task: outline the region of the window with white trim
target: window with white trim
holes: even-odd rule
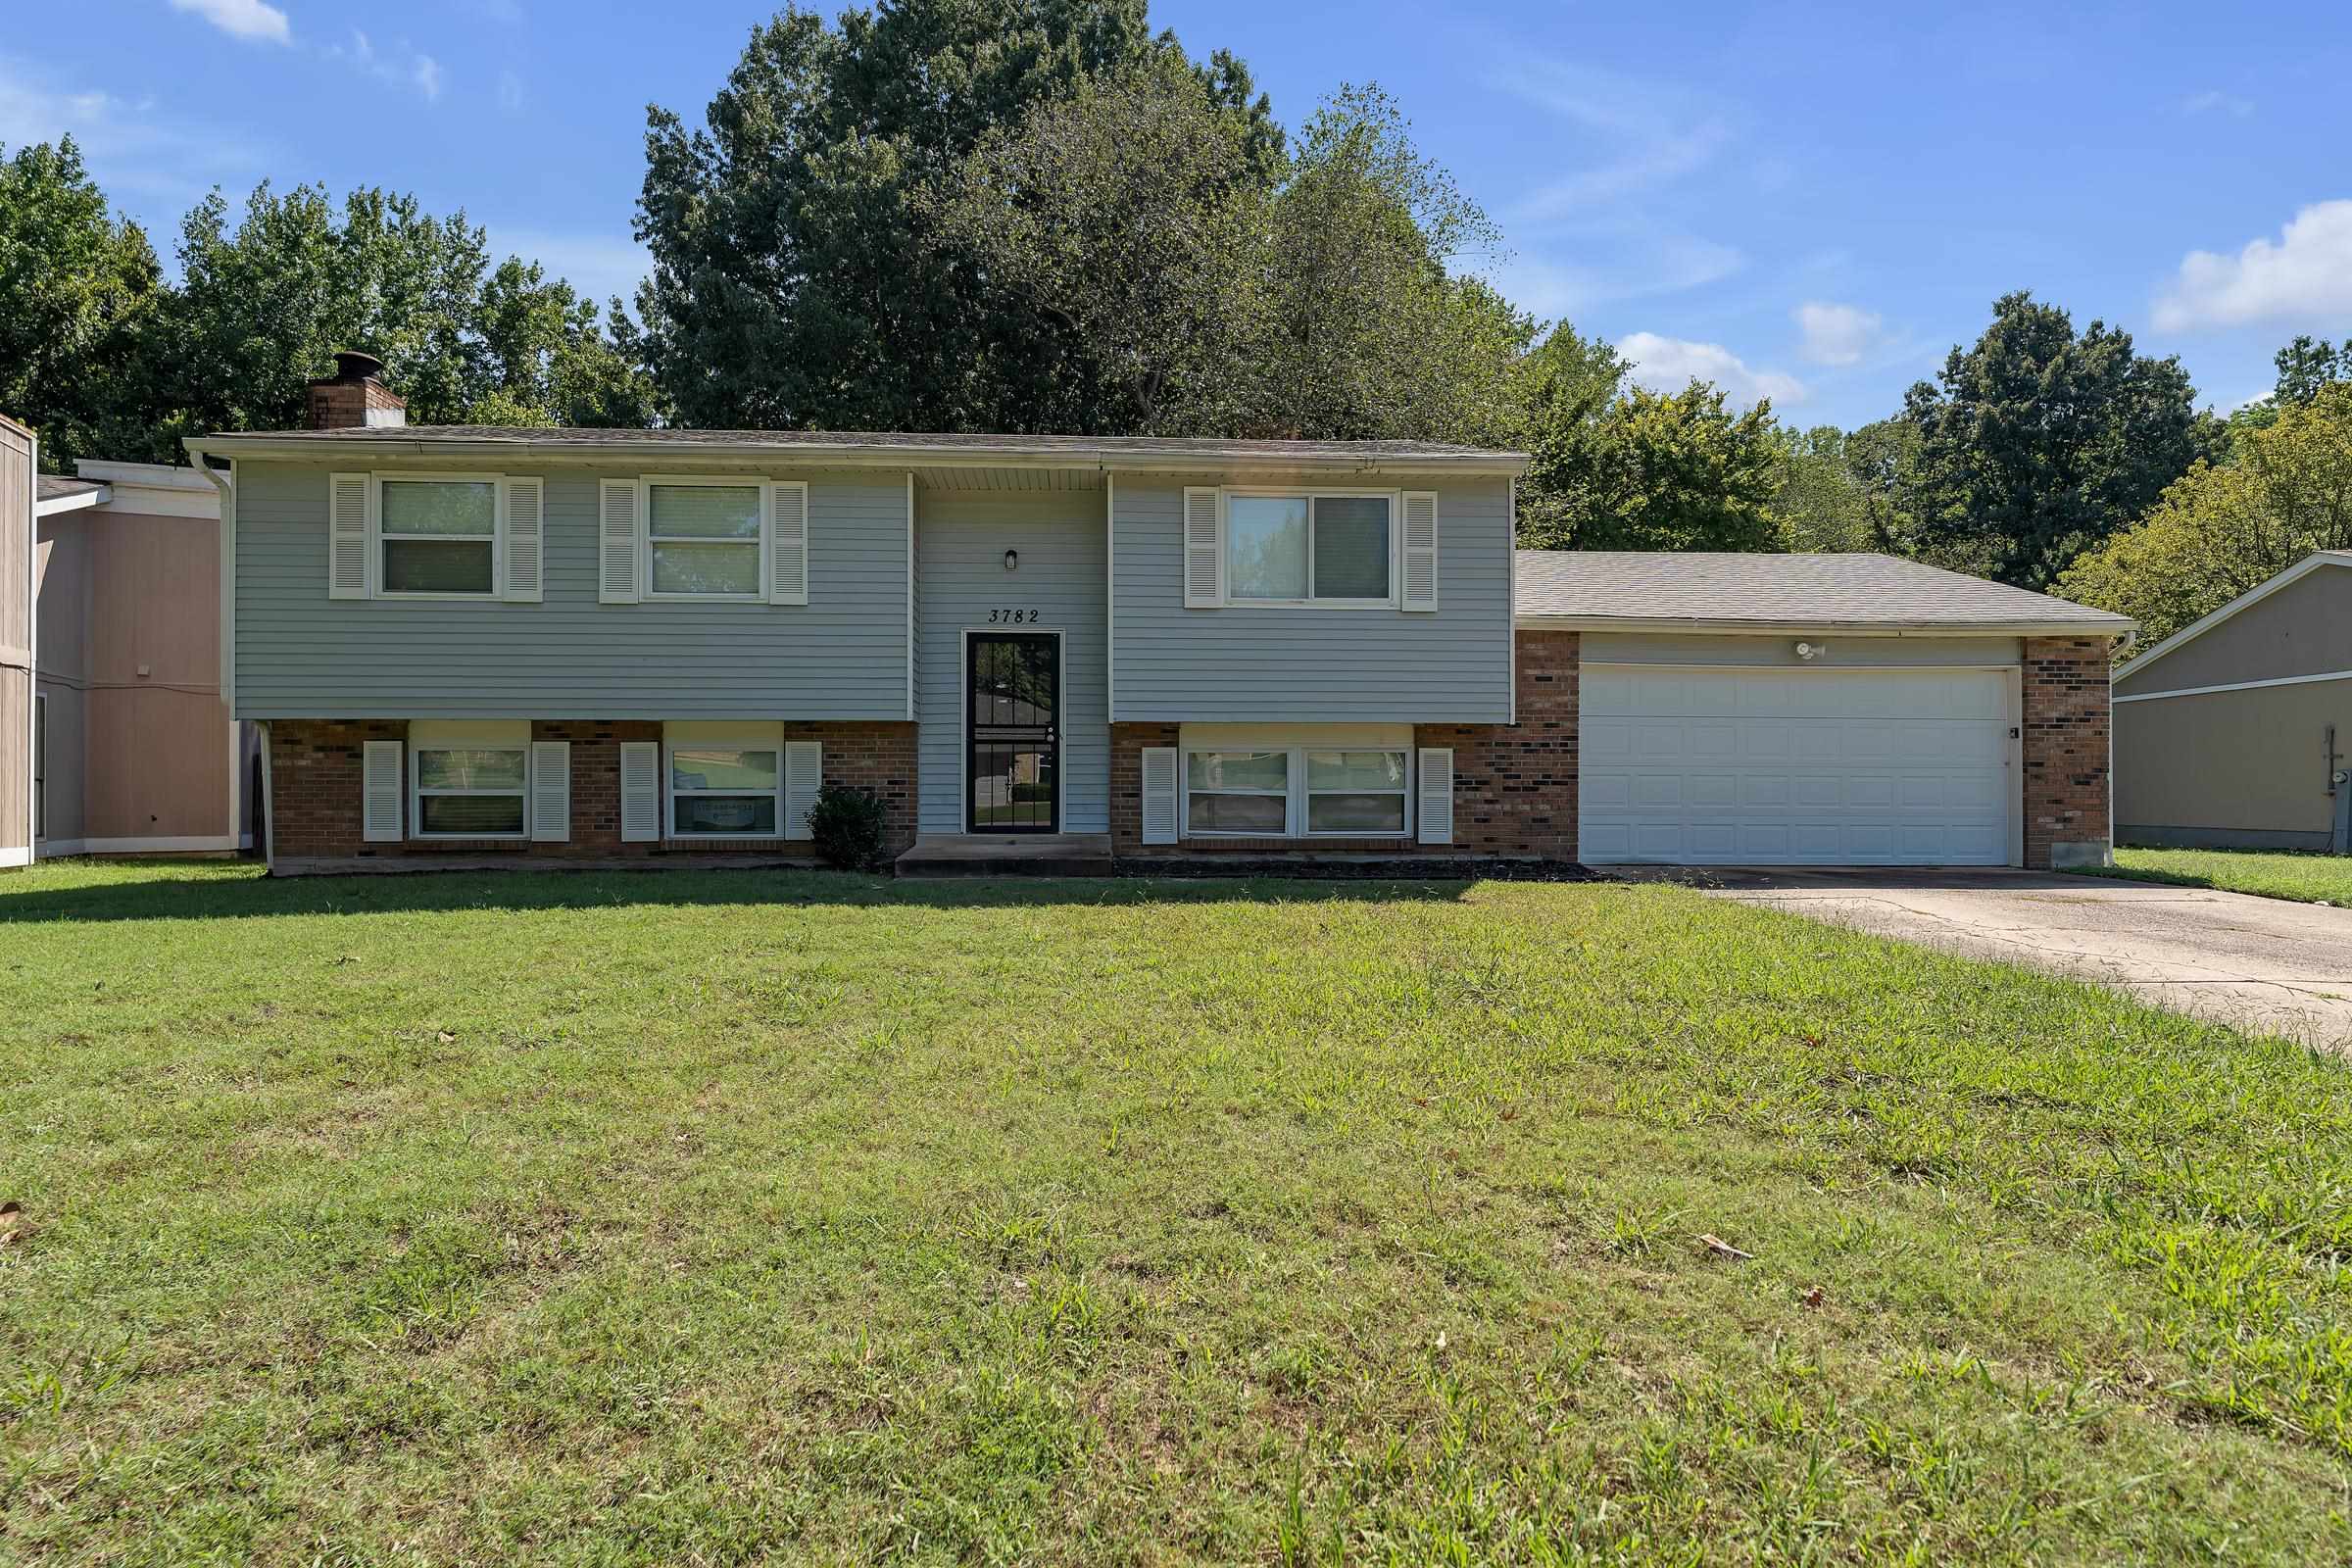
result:
[[[1394,493],[1363,493],[1227,491],[1225,499],[1225,591],[1227,603],[1387,607],[1394,604]]]
[[[1192,749],[1183,754],[1183,832],[1186,837],[1402,838],[1410,829],[1410,754],[1400,748],[1298,746],[1246,749]]]
[[[779,832],[783,771],[780,748],[735,747],[695,744],[671,744],[667,749],[672,837],[776,837]]]
[[[413,836],[419,838],[521,838],[524,834],[528,772],[528,744],[412,745]]]
[[[1283,751],[1212,751],[1188,753],[1185,761],[1187,831],[1201,836],[1287,836],[1289,812],[1290,753]]]
[[[725,598],[751,600],[766,598],[764,495],[761,483],[662,478],[647,481],[645,488],[649,596],[656,598]]]
[[[1354,836],[1400,836],[1406,831],[1408,760],[1404,752],[1382,750],[1311,750],[1304,753],[1305,811],[1307,835],[1336,834]]]
[[[387,596],[449,596],[491,597],[497,592],[498,481],[493,478],[385,478],[378,479],[377,508],[378,593]]]

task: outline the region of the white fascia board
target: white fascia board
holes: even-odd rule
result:
[[[1807,636],[1833,632],[1853,636],[1909,637],[2050,637],[2073,636],[2111,637],[2129,635],[2132,622],[2102,623],[2015,621],[1951,623],[1928,621],[1877,622],[1831,618],[1799,622],[1622,616],[1578,616],[1520,614],[1515,622],[1519,630],[1559,630],[1707,635],[1744,635]]]
[[[107,504],[111,491],[105,485],[93,490],[35,502],[35,516],[45,517]]]
[[[2113,673],[2113,682],[2125,681],[2165,656],[2248,608],[2325,565],[2352,567],[2352,552],[2319,551],[2152,647]]]
[[[1524,472],[1528,460],[1523,454],[1399,457],[1283,455],[1244,452],[1031,452],[914,447],[878,448],[817,444],[681,444],[660,442],[576,444],[558,441],[486,441],[340,437],[330,440],[273,440],[264,437],[217,436],[204,438],[203,447],[221,456],[332,465],[366,461],[491,462],[639,470],[650,465],[695,468],[789,466],[793,468],[986,468],[1094,472],[1300,474],[1374,474],[1419,477],[1512,477]]]

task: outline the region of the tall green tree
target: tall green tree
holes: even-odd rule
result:
[[[636,224],[655,266],[637,300],[653,368],[685,423],[772,427],[1030,429],[1065,360],[1063,343],[1036,329],[1034,296],[943,234],[943,203],[928,198],[989,133],[1013,127],[1034,104],[1072,98],[1086,79],[1113,78],[1182,52],[1171,36],[1150,33],[1142,0],[900,0],[872,11],[847,11],[832,25],[808,11],[786,10],[757,29],[697,130],[663,108],[649,111],[648,161]],[[1240,62],[1220,54],[1197,69],[1212,103],[1237,120],[1250,152],[1271,168],[1282,146],[1268,107]]]
[[[188,215],[178,251],[183,274],[158,333],[156,455],[168,456],[180,435],[206,430],[287,427],[303,419],[307,381],[325,370],[336,348],[362,346],[385,360],[387,382],[407,400],[413,423],[646,424],[660,412],[653,385],[625,347],[600,329],[597,310],[535,265],[513,258],[492,268],[485,233],[461,212],[443,220],[424,212],[415,198],[370,188],[355,191],[338,207],[321,187],[297,187],[280,195],[265,184],[253,192],[237,221],[217,190]]]
[[[2135,617],[2143,641],[2161,640],[2317,551],[2352,549],[2352,381],[2334,380],[2319,386],[2304,400],[2282,402],[2270,425],[2242,432],[2227,465],[2199,465],[2169,488],[2149,517],[2077,560],[2057,580],[2060,594]]]
[[[1582,522],[1597,503],[1595,485],[1604,468],[1603,452],[1617,431],[1607,417],[1626,381],[1628,366],[1607,341],[1581,336],[1570,323],[1558,323],[1515,368],[1512,382],[1519,418],[1508,439],[1529,454],[1529,466],[1519,485],[1518,537],[1527,548],[1561,549],[1574,547]]]
[[[1972,348],[1953,348],[1936,381],[1912,387],[1902,416],[1918,429],[1921,511],[1915,521],[1920,554],[1967,565],[2004,582],[2034,589],[2044,588],[2073,558],[2146,513],[2167,486],[2224,440],[2219,422],[2194,409],[2192,387],[2178,359],[2136,356],[2130,334],[2096,321],[2078,335],[2068,314],[2019,291],[1995,302],[1993,321]]]
[[[1682,393],[1664,394],[1630,383],[1602,417],[1592,472],[1565,544],[1576,549],[1653,551],[1776,551],[1788,548],[1787,533],[1775,511],[1778,445],[1768,402],[1734,414],[1722,389],[1694,380]]]
[[[1775,495],[1771,506],[1791,550],[1810,553],[1859,552],[1873,549],[1868,496],[1850,462],[1847,434],[1833,424],[1802,429],[1786,428],[1776,431]]]
[[[145,441],[138,411],[146,399],[144,335],[151,329],[162,289],[160,267],[145,234],[135,223],[114,217],[72,138],[24,147],[0,164],[0,411],[31,425],[40,437],[43,467],[66,472],[80,456],[112,456]]]
[[[1253,373],[1271,331],[1271,303],[1262,269],[1269,177],[1250,144],[1247,122],[1216,103],[1205,83],[1179,63],[1164,59],[1081,82],[1070,96],[1034,102],[1015,124],[987,130],[955,172],[920,197],[957,250],[985,261],[990,283],[1002,293],[1005,334],[1018,361],[1040,375],[1026,417],[1038,429],[1090,433],[1231,434],[1250,425],[1258,397]]]

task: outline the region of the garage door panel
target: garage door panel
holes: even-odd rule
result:
[[[1587,860],[1632,859],[1690,863],[2007,863],[2016,787],[2008,729],[2008,677],[2001,670],[1649,670],[1589,672],[1581,727],[1580,852]]]

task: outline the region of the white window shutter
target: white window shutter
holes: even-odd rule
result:
[[[405,791],[404,745],[401,741],[375,740],[364,742],[363,815],[363,840],[369,843],[396,843],[402,840],[402,813]]]
[[[770,604],[806,606],[808,600],[808,541],[809,521],[808,485],[801,482],[778,482],[767,485],[767,505],[770,520],[770,580],[768,596]]]
[[[599,528],[600,550],[600,604],[632,604],[638,602],[640,559],[639,485],[633,479],[607,479],[600,481]]]
[[[529,838],[534,843],[567,843],[570,837],[569,742],[533,742],[530,749],[529,793]]]
[[[329,476],[329,517],[328,595],[329,599],[364,599],[369,597],[369,475],[363,473],[334,473]]]
[[[1449,748],[1420,748],[1418,752],[1417,835],[1419,842],[1426,845],[1447,845],[1453,842],[1453,751]]]
[[[1142,820],[1141,842],[1146,845],[1171,845],[1178,842],[1178,752],[1173,748],[1145,748],[1141,754]]]
[[[821,743],[813,741],[790,741],[785,747],[784,812],[783,835],[788,840],[808,840],[813,836],[808,816],[815,804],[821,781]]]
[[[662,836],[662,805],[660,744],[653,742],[624,742],[619,745],[620,796],[620,840],[625,843],[658,842]]]
[[[505,578],[504,597],[508,602],[536,603],[543,599],[544,519],[544,481],[536,477],[519,477],[503,480],[506,528],[503,551]]]
[[[1184,492],[1184,534],[1185,607],[1190,608],[1216,608],[1224,603],[1224,567],[1221,520],[1221,492],[1213,487],[1187,487]]]
[[[1438,608],[1438,525],[1436,493],[1407,491],[1401,495],[1403,590],[1401,608],[1407,611],[1433,612]]]

